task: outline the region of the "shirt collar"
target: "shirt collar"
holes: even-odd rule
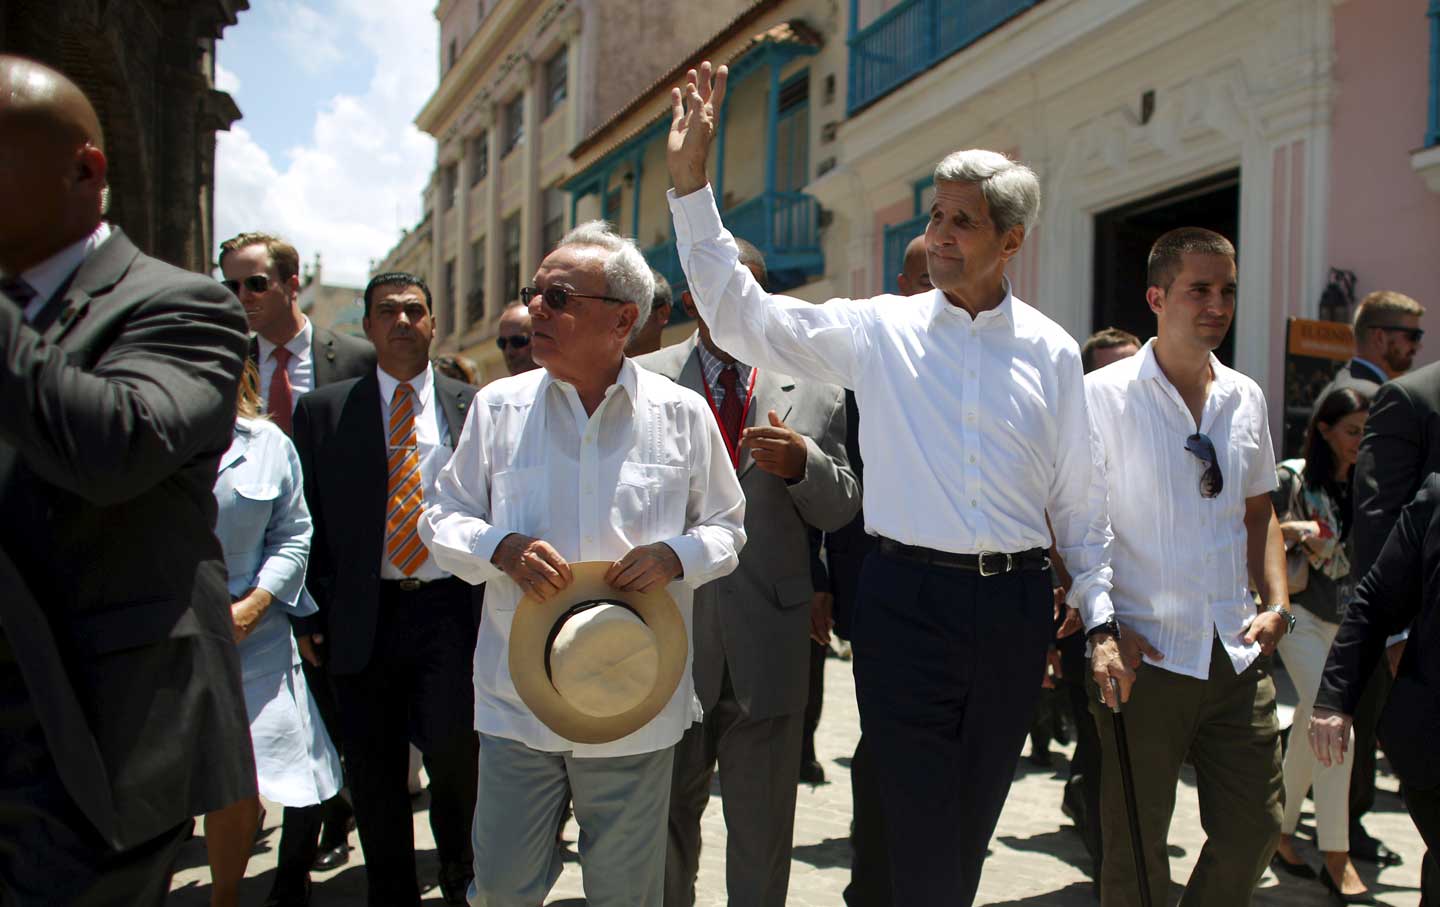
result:
[[[405,382],[415,390],[417,412],[428,406],[433,392],[434,383],[433,368],[428,365],[422,372]],[[391,404],[396,389],[401,382],[386,372],[378,364],[376,370],[379,382],[381,398],[387,406]]]
[[[1358,363],[1371,370],[1377,377],[1381,384],[1390,380],[1388,373],[1383,368],[1364,358],[1357,356],[1352,358],[1352,363]]]
[[[45,260],[22,273],[18,277],[36,291],[34,305],[40,306],[49,301],[60,288],[92,253],[110,237],[112,227],[102,220],[95,230],[88,236],[66,247]]]
[[[289,341],[283,346],[297,359],[309,359],[314,332],[312,324],[306,316],[302,315],[303,324],[301,330]],[[264,363],[270,360],[276,345],[263,337],[257,335],[260,362]]]
[[[708,385],[713,387],[718,381],[718,376],[728,364],[723,362],[710,351],[700,339],[697,331],[696,340],[696,347],[700,355],[702,370]],[[738,379],[737,384],[747,384],[751,367],[737,360],[733,363],[736,369]]]
[[[1004,297],[999,305],[992,309],[982,312],[972,320],[978,325],[993,321],[999,322],[1002,318],[1004,323],[1013,326],[1015,322],[1014,317],[1014,297],[1011,283],[1008,276],[1003,276]],[[938,288],[931,291],[930,311],[928,322],[932,327],[937,319],[943,316],[964,318],[967,322],[971,320],[970,313],[960,306],[952,304],[942,290]]]
[[[615,382],[607,389],[606,398],[613,394],[623,391],[626,395],[632,408],[638,411],[638,369],[631,357],[624,357]],[[536,403],[541,403],[552,386],[564,387],[573,389],[573,385],[568,382],[556,379],[549,371],[541,369],[545,372],[537,388]]]
[[[1135,358],[1138,362],[1138,378],[1143,379],[1153,379],[1172,384],[1160,367],[1154,352],[1156,338],[1153,337],[1146,341]],[[1213,352],[1208,355],[1213,377],[1211,392],[1228,393],[1236,384],[1233,371],[1221,363]]]

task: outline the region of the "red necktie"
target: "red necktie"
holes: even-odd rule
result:
[[[267,411],[273,421],[289,436],[292,432],[293,395],[287,365],[292,354],[286,347],[275,347],[270,356],[275,363],[269,387],[267,403]]]
[[[719,383],[724,392],[724,397],[719,408],[719,417],[726,436],[725,441],[734,449],[738,443],[744,411],[744,402],[741,398],[737,383],[738,373],[734,365],[728,365],[719,373]]]

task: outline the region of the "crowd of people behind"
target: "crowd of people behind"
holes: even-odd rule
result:
[[[357,828],[374,907],[420,903],[411,803],[423,763],[443,901],[480,907],[542,904],[561,871],[565,822],[576,818],[586,902],[599,907],[694,904],[703,816],[717,772],[724,796],[726,892],[732,905],[786,903],[798,783],[824,781],[813,743],[832,631],[850,644],[862,730],[852,761],[851,905],[970,904],[1027,735],[1038,761],[1065,712],[1077,739],[1062,803],[1087,848],[1102,905],[1166,903],[1171,891],[1166,839],[1183,764],[1193,765],[1206,840],[1183,897],[1186,904],[1248,904],[1266,867],[1319,882],[1342,904],[1370,901],[1352,858],[1390,866],[1401,859],[1359,823],[1374,801],[1378,734],[1426,845],[1440,848],[1440,638],[1440,477],[1440,363],[1412,371],[1424,308],[1399,292],[1371,292],[1355,309],[1355,355],[1316,399],[1300,457],[1277,462],[1262,390],[1213,355],[1233,326],[1237,250],[1213,231],[1182,227],[1157,238],[1146,263],[1152,339],[1108,328],[1081,344],[1013,292],[1005,271],[1039,214],[1039,182],[1027,166],[990,151],[956,151],[937,164],[929,225],[905,250],[899,294],[815,304],[771,293],[764,254],[724,228],[705,173],[728,73],[705,64],[672,93],[669,200],[686,281],[677,298],[629,239],[594,221],[565,235],[498,321],[497,343],[511,376],[477,388],[473,363],[432,355],[432,292],[417,274],[380,273],[362,293],[364,340],[315,325],[300,311],[298,250],[269,232],[246,232],[221,244],[219,284],[151,260],[104,218],[107,161],[95,109],[69,79],[30,61],[0,56],[0,208],[0,499],[12,518],[0,533],[0,905],[161,903],[191,816],[202,815],[215,905],[236,904],[265,800],[284,808],[270,906],[308,904],[311,872],[343,866]],[[1273,659],[1278,650],[1299,698],[1292,727],[1279,729]],[[1310,790],[1321,866],[1310,865],[1294,834]],[[660,346],[677,301],[696,326],[681,343]],[[1440,875],[1426,854],[1421,903],[1440,904]]]

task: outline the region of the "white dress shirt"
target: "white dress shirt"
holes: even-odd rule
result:
[[[1048,510],[1060,554],[1074,578],[1070,600],[1108,609],[1109,559],[1103,477],[1092,454],[1078,345],[1061,327],[1007,291],[1002,304],[973,318],[938,290],[911,297],[883,296],[868,300],[833,300],[821,306],[765,292],[739,260],[733,236],[722,227],[709,186],[679,199],[670,193],[680,259],[692,294],[718,346],[751,364],[854,389],[860,413],[859,441],[865,464],[864,513],[867,531],[906,544],[959,553],[1014,552],[1049,547]]]
[[[299,333],[283,346],[292,354],[286,366],[290,380],[291,390],[292,413],[301,396],[314,390],[313,336],[314,332],[312,322],[302,316],[304,323]],[[270,389],[277,363],[272,356],[277,346],[263,337],[257,335],[260,379],[260,398],[263,406],[268,406]]]
[[[422,502],[427,505],[433,498],[437,477],[452,455],[452,443],[436,400],[433,367],[427,366],[422,372],[406,382],[415,390],[415,413],[416,439],[422,485]],[[400,382],[377,366],[381,406],[381,426],[389,428],[392,397]],[[450,573],[441,567],[432,555],[409,577],[425,582],[446,578]],[[401,580],[407,578],[382,550],[380,576],[387,580]]]
[[[1088,374],[1084,382],[1103,453],[1112,526],[1113,612],[1118,620],[1140,633],[1165,656],[1155,666],[1200,680],[1208,677],[1213,639],[1217,634],[1238,674],[1259,655],[1259,644],[1246,645],[1242,639],[1257,611],[1251,595],[1245,515],[1246,499],[1271,492],[1277,485],[1276,466],[1263,393],[1253,380],[1211,358],[1213,379],[1198,429],[1212,440],[1222,473],[1223,489],[1215,499],[1201,496],[1200,480],[1206,464],[1185,448],[1186,438],[1198,430],[1190,411],[1157,363],[1153,338],[1134,356]],[[1087,629],[1111,616],[1107,608],[1082,612]]]
[[[734,571],[744,539],[744,498],[713,417],[699,395],[625,360],[617,380],[593,415],[587,416],[575,388],[540,369],[490,383],[477,394],[450,464],[442,471],[434,501],[421,520],[420,534],[436,561],[470,583],[488,583],[474,661],[476,730],[549,752],[571,752],[578,757],[623,756],[656,751],[673,745],[701,714],[691,675],[692,647],[679,688],[657,717],[632,734],[606,745],[578,745],[555,734],[532,714],[517,695],[508,670],[508,636],[522,590],[490,561],[498,542],[513,531],[545,540],[570,562],[618,560],[636,546],[664,541],[678,555],[684,576],[667,587],[691,631],[694,588]]]
[[[90,235],[66,247],[40,263],[17,275],[37,293],[26,306],[22,314],[27,323],[32,322],[56,293],[71,277],[94,251],[110,237],[112,228],[103,220]]]

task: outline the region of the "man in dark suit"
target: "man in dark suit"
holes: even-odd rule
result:
[[[1375,561],[1403,506],[1414,497],[1426,475],[1440,467],[1440,366],[1431,365],[1406,374],[1420,343],[1419,304],[1395,292],[1367,294],[1356,317],[1357,350],[1379,350],[1388,382],[1367,387],[1365,380],[1354,377],[1357,359],[1331,385],[1350,386],[1372,395],[1372,405],[1354,474],[1354,522],[1351,534],[1353,578],[1358,581]],[[1351,856],[1383,865],[1399,865],[1401,857],[1367,832],[1360,820],[1375,804],[1376,727],[1392,681],[1389,667],[1382,665],[1376,670],[1354,714],[1355,741],[1349,800]],[[1389,661],[1396,664],[1403,643],[1395,644]],[[1388,356],[1380,347],[1387,343],[1391,346]]]
[[[1440,848],[1440,765],[1434,758],[1435,743],[1440,737],[1440,596],[1435,577],[1440,574],[1440,475],[1430,473],[1413,502],[1404,507],[1379,556],[1359,584],[1330,651],[1309,729],[1317,757],[1326,766],[1343,761],[1352,718],[1386,647],[1387,638],[1410,627],[1410,637],[1395,672],[1395,682],[1379,724],[1379,736],[1403,786],[1406,805],[1429,850],[1422,868],[1422,904],[1440,904],[1440,874],[1435,870],[1434,855]]]
[[[477,388],[436,373],[428,361],[433,329],[430,290],[420,278],[403,272],[377,275],[366,288],[364,327],[376,350],[377,368],[363,377],[330,385],[302,397],[295,412],[295,439],[305,476],[306,495],[316,527],[306,583],[320,613],[297,624],[297,632],[315,634],[334,683],[347,770],[368,874],[369,903],[374,907],[419,905],[408,783],[409,742],[421,749],[431,782],[430,817],[440,859],[439,883],[447,903],[463,904],[472,869],[469,828],[475,805],[477,741],[473,728],[473,686],[470,682],[478,609],[475,588],[445,573],[429,557],[414,528],[438,473],[448,460]]]
[[[727,834],[726,879],[731,904],[783,905],[787,894],[802,724],[808,689],[812,583],[809,526],[828,531],[845,525],[860,507],[859,487],[845,455],[844,395],[841,388],[750,368],[715,346],[687,291],[681,298],[699,328],[688,341],[640,358],[637,363],[709,398],[745,492],[747,544],[735,573],[696,589],[693,632],[695,685],[705,719],[689,728],[675,750],[665,882],[665,907],[693,905],[700,846],[700,826],[715,765],[719,763]],[[740,258],[764,285],[764,262],[757,249],[744,242]]]
[[[289,435],[294,411],[300,397],[314,389],[373,372],[376,352],[369,342],[313,324],[300,309],[299,253],[292,245],[275,235],[247,231],[220,244],[219,259],[224,285],[239,297],[253,335],[247,356],[260,373],[260,394],[267,413]],[[353,813],[345,798],[339,794],[326,803],[310,807],[285,808],[274,885],[267,903],[281,906],[302,900],[310,868],[332,870],[348,861],[348,833]],[[318,665],[309,636],[298,638],[306,679],[327,728],[334,729],[338,723],[329,677]]]
[[[230,444],[244,343],[244,317],[232,296],[214,283],[141,254],[122,232],[102,221],[107,165],[97,114],[77,87],[58,72],[16,57],[0,56],[0,348],[0,596],[0,902],[9,905],[160,905],[167,894],[172,859],[193,815],[217,811],[257,793],[222,553],[213,531],[217,511],[212,492],[220,456]]]
[[[1418,352],[1423,334],[1418,322],[1426,309],[1407,295],[1392,291],[1375,291],[1365,296],[1357,306],[1353,322],[1355,353],[1316,398],[1316,405],[1332,390],[1343,386],[1358,390],[1372,398],[1380,384],[1409,371]]]

